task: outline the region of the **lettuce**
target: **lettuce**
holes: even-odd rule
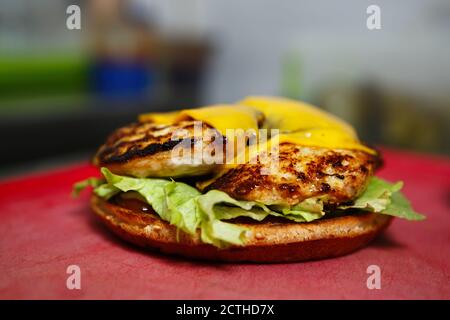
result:
[[[85,180],[78,182],[73,185],[72,192],[72,197],[77,197],[80,193],[81,191],[90,186],[95,188],[98,187],[104,183],[102,179],[92,177]]]
[[[364,193],[354,201],[354,204],[347,206],[340,206],[339,209],[347,209],[351,208],[360,209],[364,211],[376,212],[410,220],[422,220],[426,217],[414,211],[409,202],[400,191],[403,185],[402,181],[394,184],[391,184],[377,177],[372,177]]]
[[[406,198],[401,192],[394,192],[391,197],[391,201],[384,210],[381,211],[382,214],[385,214],[408,220],[417,221],[424,220],[426,217],[423,215],[414,211],[410,203]]]
[[[201,241],[221,248],[231,245],[245,245],[248,229],[240,225],[225,221],[239,217],[247,217],[260,222],[270,215],[283,218],[297,222],[309,222],[320,218],[325,215],[323,202],[318,198],[310,198],[292,207],[267,206],[261,203],[250,201],[240,201],[219,190],[212,190],[202,195],[196,188],[187,184],[171,180],[151,178],[134,178],[112,174],[107,168],[101,168],[104,179],[90,178],[74,185],[73,195],[77,195],[81,190],[89,186],[94,187],[94,193],[103,198],[108,199],[121,192],[137,193],[139,197],[146,201],[161,218],[185,232],[193,235],[200,231]],[[403,183],[392,184],[377,178],[372,178],[366,190],[352,205],[337,207],[342,210],[353,208],[401,217],[410,220],[420,220],[425,217],[415,212],[409,203],[399,191]]]

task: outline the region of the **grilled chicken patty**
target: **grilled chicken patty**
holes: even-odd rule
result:
[[[113,132],[107,139],[106,143],[100,147],[93,162],[98,166],[106,167],[115,174],[139,177],[176,177],[204,175],[215,170],[218,165],[209,161],[204,161],[206,155],[213,154],[217,143],[217,148],[222,150],[225,145],[224,139],[219,132],[203,122],[196,122],[192,120],[185,120],[173,125],[163,125],[146,122],[135,123],[121,128]],[[196,150],[202,152],[203,158],[198,157],[194,158]],[[194,124],[200,125],[201,130],[195,130]],[[184,155],[184,161],[179,162]]]
[[[261,161],[257,155],[255,161],[238,165],[213,181],[206,187],[205,191],[217,189],[225,192],[235,199],[257,201],[269,205],[275,205],[292,206],[310,197],[320,197],[327,205],[335,205],[352,201],[363,192],[379,161],[378,158],[361,151],[300,146],[289,143],[281,143],[279,149],[279,164],[271,169],[269,161]]]

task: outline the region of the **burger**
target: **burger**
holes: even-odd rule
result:
[[[91,208],[104,224],[120,237],[137,245],[165,253],[200,259],[228,261],[273,262],[302,261],[340,256],[354,251],[366,245],[386,228],[394,217],[410,220],[423,220],[424,216],[414,211],[409,202],[401,193],[402,182],[391,183],[376,177],[375,173],[382,163],[380,153],[360,141],[355,131],[349,124],[326,112],[307,103],[278,97],[251,96],[233,104],[209,106],[172,112],[141,114],[136,122],[114,131],[96,153],[93,162],[101,170],[102,178],[90,178],[74,185],[75,194],[92,185]]]

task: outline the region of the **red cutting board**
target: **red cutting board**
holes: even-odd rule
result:
[[[379,175],[392,181],[401,180],[405,182],[404,191],[417,210],[427,215],[427,221],[411,222],[396,219],[385,234],[369,246],[357,252],[343,257],[313,262],[265,265],[251,264],[225,264],[190,261],[145,251],[125,243],[114,236],[99,223],[90,211],[88,204],[88,191],[78,199],[71,199],[70,194],[72,183],[98,173],[96,169],[84,164],[0,183],[0,298],[89,299],[95,298],[108,299],[321,299],[407,299],[411,298],[450,299],[450,161],[446,159],[385,150],[386,165]],[[69,265],[79,265],[81,272],[81,290],[69,290],[66,286],[67,275],[66,270]],[[381,270],[381,289],[369,290],[366,286],[368,265],[378,265]]]

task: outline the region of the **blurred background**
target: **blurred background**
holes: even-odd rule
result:
[[[87,159],[114,128],[134,120],[139,112],[166,111],[209,104],[234,102],[248,95],[280,95],[310,102],[334,113],[352,123],[365,142],[423,153],[450,155],[450,2],[446,0],[371,1],[359,0],[331,1],[269,0],[92,0],[0,0],[0,131],[3,155],[0,159],[0,176],[4,177],[24,171]],[[81,30],[70,30],[66,27],[67,7],[73,3],[81,8]],[[381,30],[368,30],[366,9],[371,3],[381,7]]]

